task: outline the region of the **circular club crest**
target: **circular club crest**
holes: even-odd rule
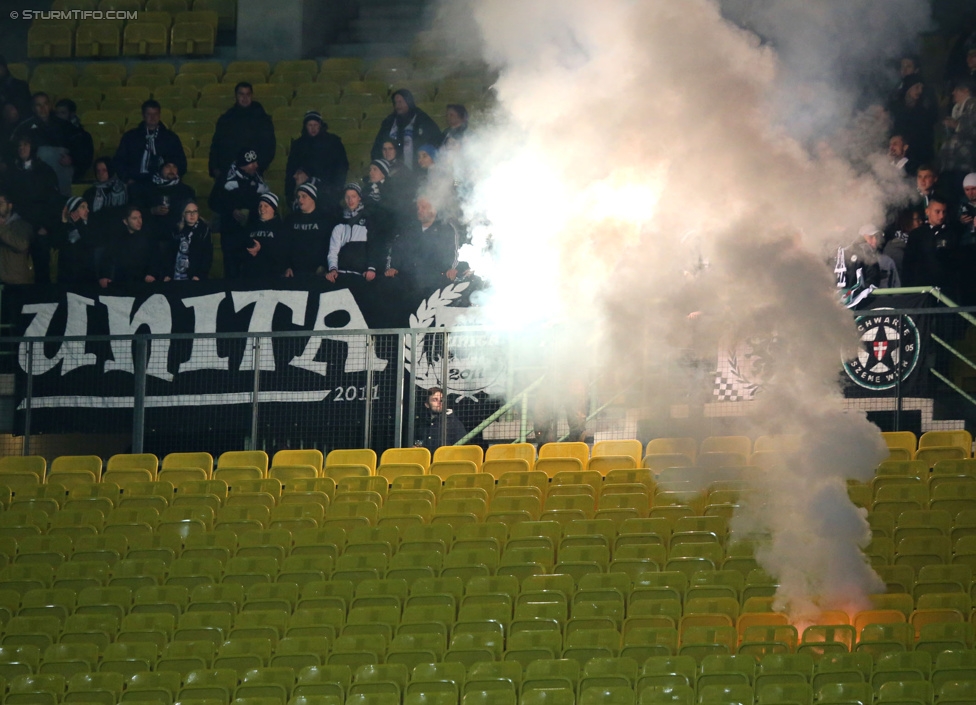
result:
[[[877,391],[892,389],[898,384],[899,379],[903,382],[913,373],[919,359],[920,337],[914,321],[908,316],[879,313],[857,317],[855,323],[860,336],[861,348],[855,358],[844,363],[845,371],[856,384],[866,389]]]

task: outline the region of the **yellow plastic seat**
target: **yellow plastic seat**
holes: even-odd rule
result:
[[[75,56],[79,58],[92,58],[113,57],[119,55],[119,39],[120,25],[113,22],[104,22],[96,21],[88,22],[82,21],[75,30]]]
[[[953,430],[951,431],[930,431],[922,434],[918,441],[918,449],[921,450],[926,448],[939,447],[957,447],[964,451],[964,458],[972,457],[972,436],[967,430]]]
[[[126,56],[150,57],[161,56],[168,54],[170,23],[154,22],[141,18],[137,21],[128,23],[125,28],[122,44],[122,53]]]
[[[92,473],[97,479],[101,477],[102,471],[102,460],[97,456],[59,456],[52,461],[50,469],[51,473],[65,473],[77,471]]]
[[[538,455],[539,460],[547,458],[574,458],[578,459],[585,469],[590,457],[589,447],[584,442],[555,442],[553,443],[547,443],[540,447]]]
[[[683,453],[662,453],[656,452],[647,454],[642,461],[643,466],[651,469],[654,473],[658,474],[668,468],[690,468],[694,466],[694,457]]]
[[[218,469],[225,467],[256,467],[261,471],[262,477],[266,477],[269,463],[266,451],[228,451],[223,453],[218,457],[217,464]]]
[[[189,21],[177,15],[170,31],[170,53],[174,55],[199,56],[210,56],[214,54],[216,33],[213,25],[208,22],[194,21]],[[178,75],[174,80],[174,85],[180,84],[197,83],[185,75]]]
[[[230,32],[236,30],[237,10],[237,4],[236,0],[194,0],[193,7],[196,10],[203,10],[212,12],[216,14],[218,19],[217,30],[223,32],[225,31]]]
[[[963,448],[956,446],[928,446],[930,447],[919,448],[915,455],[915,459],[919,461],[924,462],[930,467],[941,461],[952,460],[966,459],[970,457]]]
[[[325,468],[337,465],[365,465],[369,470],[370,474],[375,474],[376,464],[376,452],[370,449],[337,449],[329,452],[325,459]]]
[[[476,445],[462,445],[460,446],[443,446],[436,449],[433,456],[433,463],[449,461],[469,461],[474,463],[476,467],[476,471],[480,473],[484,459],[484,453],[481,447]]]
[[[68,58],[72,57],[73,41],[73,23],[62,21],[54,22],[33,22],[28,31],[27,55],[28,59],[43,59]]]
[[[388,483],[392,485],[401,477],[419,477],[424,476],[424,467],[415,463],[389,463],[387,464],[381,464],[376,471],[377,475],[385,478]]]
[[[890,450],[900,449],[904,451],[908,454],[908,461],[913,459],[918,446],[918,441],[916,436],[913,432],[907,431],[902,431],[898,432],[882,432],[882,437]]]
[[[153,480],[155,480],[158,466],[158,460],[156,456],[152,454],[118,454],[110,457],[107,462],[106,467],[106,471],[126,470],[137,469],[144,469],[149,471]]]
[[[55,705],[60,702],[65,689],[65,677],[60,674],[28,675],[18,675],[10,680],[5,701],[15,705],[21,704],[28,705]]]
[[[37,476],[39,481],[43,481],[47,468],[47,464],[45,458],[41,456],[5,456],[0,459],[0,482],[4,473],[31,473]]]
[[[605,440],[596,442],[593,447],[592,456],[594,458],[602,456],[630,456],[634,461],[634,467],[639,466],[643,456],[643,448],[639,440]]]
[[[131,485],[141,483],[154,481],[155,477],[153,472],[147,469],[133,468],[127,469],[106,470],[102,478],[102,482],[113,483],[117,485],[124,491]]]
[[[478,472],[478,466],[473,461],[467,460],[457,460],[455,461],[436,461],[431,464],[429,468],[429,474],[445,480],[449,477],[460,474],[474,474]]]
[[[282,450],[275,453],[271,465],[272,467],[279,466],[312,466],[316,471],[320,472],[323,466],[323,457],[322,452],[316,449],[294,449],[292,450]]]
[[[380,464],[397,463],[413,463],[420,464],[427,472],[431,463],[431,455],[428,449],[420,447],[413,447],[411,448],[391,448],[384,451],[380,459]]]

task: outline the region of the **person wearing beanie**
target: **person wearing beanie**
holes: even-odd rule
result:
[[[972,172],[963,177],[962,186],[964,196],[961,200],[958,212],[958,218],[960,230],[960,252],[959,263],[960,271],[966,274],[961,277],[960,304],[970,306],[976,304],[976,278],[970,274],[976,270],[976,172]]]
[[[383,158],[382,144],[387,140],[391,140],[400,146],[399,151],[405,167],[412,170],[417,169],[417,146],[428,144],[438,148],[441,143],[441,131],[434,120],[425,112],[417,107],[412,93],[406,89],[399,89],[392,94],[393,112],[383,120],[376,137],[371,152],[371,159]]]
[[[965,196],[960,204],[959,211],[959,220],[968,233],[963,238],[972,238],[976,239],[976,172],[966,174],[963,180],[962,186]]]
[[[346,181],[349,163],[346,151],[341,139],[336,135],[328,132],[328,126],[317,111],[309,111],[305,114],[302,133],[297,139],[293,140],[286,167],[285,194],[288,203],[294,202],[297,187],[303,183],[309,182],[316,186],[323,203],[338,202],[343,185]]]
[[[60,226],[55,233],[54,242],[59,252],[57,282],[68,286],[90,284],[93,278],[95,243],[88,222],[90,209],[87,202],[81,197],[71,197],[67,202],[61,212]]]
[[[328,255],[328,272],[324,277],[331,282],[335,283],[340,274],[354,274],[362,277],[369,282],[374,280],[385,259],[385,251],[382,245],[370,231],[370,220],[366,211],[361,187],[355,183],[350,183],[345,186],[344,197],[344,207],[342,220],[331,232]]]
[[[253,101],[253,86],[247,82],[238,82],[234,89],[235,103],[218,119],[212,140],[209,155],[209,169],[211,176],[218,180],[225,177],[232,163],[243,148],[256,151],[258,159],[258,172],[262,174],[274,159],[277,146],[274,127],[271,117],[259,102]]]
[[[15,210],[15,204],[8,190],[0,188],[0,283],[8,285],[27,284],[34,284],[34,274],[30,252],[34,230],[30,224],[19,216]]]
[[[273,193],[265,193],[258,200],[258,219],[252,226],[248,234],[249,241],[247,245],[244,266],[244,274],[247,279],[252,279],[285,276],[288,269],[288,245],[285,235],[284,225],[278,213],[279,198]]]
[[[195,199],[190,198],[172,207],[172,212],[178,215],[179,220],[162,243],[165,253],[163,260],[164,266],[163,281],[207,280],[213,261],[213,243],[209,225],[200,216],[199,206]]]
[[[850,292],[855,286],[859,296],[864,297],[875,288],[889,288],[900,285],[897,269],[893,260],[880,252],[884,242],[884,232],[873,224],[861,226],[853,243],[839,252],[838,260],[843,259],[843,278],[838,278],[837,287]]]
[[[224,276],[228,279],[240,279],[243,275],[243,266],[246,256],[246,249],[249,243],[248,232],[257,219],[257,207],[260,196],[271,191],[258,172],[259,160],[257,151],[248,146],[240,150],[223,179],[215,182],[209,201],[211,209],[219,215],[219,229],[224,262]]]
[[[370,222],[370,237],[376,242],[387,243],[391,241],[396,231],[400,212],[409,200],[413,184],[412,176],[392,176],[392,166],[387,159],[374,159],[370,165],[367,179],[362,191],[367,216]]]
[[[322,205],[317,190],[314,185],[306,183],[296,187],[296,207],[284,223],[288,249],[286,276],[308,276],[325,269],[328,247],[329,235],[336,221],[335,215]]]

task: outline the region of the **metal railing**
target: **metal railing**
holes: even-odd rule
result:
[[[429,389],[445,388],[448,405],[464,432],[452,438],[447,423],[431,425],[439,435],[434,444],[537,440],[538,405],[554,378],[545,360],[528,356],[514,338],[485,328],[444,328],[23,338],[0,337],[0,373],[14,378],[15,413],[6,430],[21,437],[20,452],[31,455],[52,434],[76,433],[112,436],[124,451],[165,453],[182,450],[276,449],[292,447],[370,447],[378,450],[415,444],[432,418],[426,404]],[[959,428],[976,426],[976,309],[956,307],[937,290],[904,289],[874,292],[880,297],[927,292],[948,307],[884,310],[900,329],[920,331],[919,367],[903,375],[900,369],[891,387],[873,390],[848,380],[847,407],[866,411],[884,430]],[[742,410],[726,413],[710,392],[713,380],[702,377],[698,396],[690,395],[676,355],[625,389],[600,389],[600,372],[587,381],[585,421],[589,438],[722,435],[734,432]],[[642,407],[657,406],[655,423],[641,424]],[[566,438],[566,421],[560,417],[554,426],[557,440]],[[686,416],[676,412],[682,399],[692,399]],[[898,341],[899,356],[909,350],[910,340]],[[876,310],[851,312],[857,318],[875,316]]]

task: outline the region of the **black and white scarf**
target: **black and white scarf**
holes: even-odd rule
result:
[[[180,183],[180,177],[178,176],[172,179],[167,179],[163,178],[160,174],[155,174],[153,177],[153,182],[157,185],[163,187],[171,187],[176,185]]]
[[[157,154],[156,149],[156,138],[158,134],[158,129],[150,131],[147,127],[146,132],[146,142],[144,151],[140,166],[140,173],[148,173],[152,172],[155,166],[155,158]]]
[[[104,182],[94,184],[94,191],[93,200],[91,207],[91,212],[97,212],[104,208],[119,207],[126,205],[128,201],[127,189],[124,183],[115,176]]]

